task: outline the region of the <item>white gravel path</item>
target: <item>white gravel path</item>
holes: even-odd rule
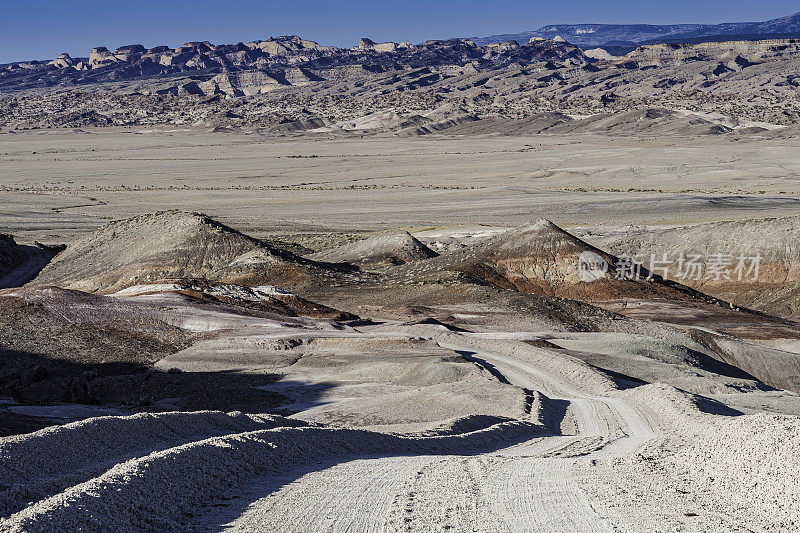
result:
[[[169,531],[229,529],[235,531],[397,531],[560,532],[661,531],[691,521],[678,488],[692,496],[693,508],[702,509],[704,531],[729,531],[731,523],[718,503],[727,494],[743,530],[757,530],[768,524],[771,511],[780,530],[797,525],[795,509],[785,501],[799,493],[793,477],[798,461],[794,446],[799,437],[796,417],[732,417],[701,413],[702,399],[663,385],[649,385],[626,391],[616,390],[607,377],[576,359],[514,341],[449,334],[438,335],[441,346],[460,351],[535,398],[529,420],[504,420],[488,428],[453,435],[413,436],[317,426],[296,427],[301,421],[220,413],[106,417],[0,441],[1,494],[9,494],[11,517],[0,521],[0,531]],[[758,503],[750,520],[745,512],[750,487],[764,487],[771,498]],[[178,422],[172,436],[159,433],[173,417]],[[29,486],[33,503],[25,508],[20,487]],[[711,500],[715,487],[724,487],[725,494]],[[743,439],[742,431],[760,432]]]
[[[301,475],[298,479],[275,490],[273,479],[261,479],[249,487],[250,494],[270,493],[250,504],[242,514],[225,525],[230,531],[417,531],[462,530],[467,525],[474,531],[610,532],[614,529],[594,509],[592,502],[573,473],[572,465],[578,456],[583,461],[629,455],[660,437],[655,423],[624,401],[589,395],[574,388],[558,378],[511,358],[485,352],[475,352],[470,346],[441,343],[445,347],[460,351],[473,351],[476,357],[490,362],[514,385],[547,393],[553,398],[569,402],[569,412],[577,427],[577,436],[538,437],[496,452],[474,456],[378,458],[351,461]],[[214,526],[222,525],[217,515],[212,521]]]

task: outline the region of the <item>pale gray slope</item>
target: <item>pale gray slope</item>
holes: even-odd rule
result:
[[[312,260],[334,263],[348,263],[366,267],[375,266],[385,266],[415,262],[437,256],[437,254],[406,231],[400,231],[371,236],[365,239],[330,249],[323,250],[309,256]]]
[[[218,222],[203,214],[178,211],[167,211],[112,222],[73,243],[38,275],[34,282],[37,286],[52,285],[92,292],[113,293],[131,286],[151,283],[168,278],[199,278],[209,281],[248,285],[301,285],[315,275],[325,275],[326,268],[288,252],[243,234]]]

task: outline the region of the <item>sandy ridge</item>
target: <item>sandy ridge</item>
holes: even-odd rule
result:
[[[161,450],[210,437],[277,427],[307,425],[303,422],[269,415],[246,415],[241,413],[197,412],[189,413],[175,412],[158,414],[142,413],[125,417],[110,416],[93,418],[60,426],[50,427],[33,433],[0,439],[0,477],[4,481],[0,485],[0,516],[5,517],[25,507],[29,502],[39,500],[103,473],[117,464]]]
[[[321,428],[282,428],[240,433],[198,441],[161,451],[117,465],[101,476],[80,484],[17,513],[0,524],[1,529],[12,531],[47,531],[80,527],[85,531],[98,531],[124,527],[128,530],[178,530],[187,515],[195,514],[250,478],[316,460],[367,454],[412,454],[477,453],[499,447],[543,431],[540,425],[529,422],[508,421],[486,429],[462,435],[439,437],[404,437],[360,430]]]

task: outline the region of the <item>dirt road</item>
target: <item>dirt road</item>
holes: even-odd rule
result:
[[[461,530],[467,525],[474,531],[510,531],[597,532],[614,530],[596,511],[573,468],[575,462],[622,457],[658,440],[661,434],[651,418],[622,400],[595,396],[576,389],[558,378],[508,356],[476,351],[468,345],[441,343],[444,347],[468,354],[473,358],[490,364],[510,383],[530,391],[538,391],[549,397],[555,411],[552,436],[534,438],[520,444],[487,454],[469,455],[364,458],[301,474],[287,476],[291,481],[279,487],[274,478],[259,479],[246,489],[250,495],[262,494],[236,518],[224,513],[211,517],[206,525],[238,531],[406,531]]]

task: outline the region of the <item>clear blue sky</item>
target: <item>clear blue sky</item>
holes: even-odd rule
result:
[[[674,0],[658,2],[647,0],[604,1],[600,0],[542,1],[511,0],[496,2],[489,0],[367,0],[356,2],[345,0],[283,0],[279,1],[207,0],[0,0],[0,63],[29,59],[52,58],[64,50],[75,56],[86,56],[93,46],[103,45],[113,49],[121,45],[139,43],[149,47],[164,44],[175,46],[191,40],[208,40],[215,43],[233,43],[289,34],[297,34],[321,43],[346,47],[353,46],[363,35],[377,41],[389,40],[418,42],[429,39],[520,32],[555,23],[708,23],[758,21],[789,15],[800,10],[797,0],[773,0],[758,2],[750,0]]]

